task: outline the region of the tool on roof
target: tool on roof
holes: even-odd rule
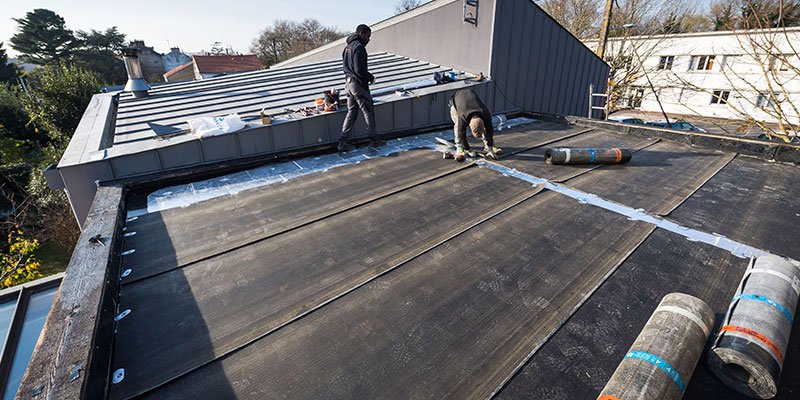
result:
[[[551,148],[546,150],[545,155],[545,160],[548,164],[559,165],[592,164],[615,164],[626,163],[630,161],[632,157],[632,151],[628,149],[618,148]]]
[[[628,351],[601,393],[597,400],[644,399],[681,399],[697,363],[700,358],[714,323],[715,312],[704,302],[692,296],[680,293],[670,293],[663,298]]]
[[[716,376],[733,389],[747,396],[765,399],[774,397],[777,393],[777,389],[790,336],[800,291],[800,263],[777,256],[769,255],[753,259],[745,273],[708,356],[709,366]]]
[[[260,112],[259,114],[261,121],[262,125],[266,126],[271,124],[272,119],[271,115],[267,114],[266,111],[266,107],[263,107]]]

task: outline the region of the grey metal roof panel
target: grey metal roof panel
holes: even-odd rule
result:
[[[290,71],[272,69],[249,74],[246,78],[205,85],[186,85],[177,90],[166,88],[153,91],[148,98],[122,100],[116,116],[115,143],[156,137],[148,122],[180,129],[187,128],[187,119],[203,116],[218,116],[230,113],[255,114],[265,107],[268,113],[282,112],[284,108],[312,105],[314,99],[320,97],[322,92],[334,88],[343,89],[343,75],[341,71],[341,61],[324,63],[318,67],[305,67],[299,71],[294,71],[299,67],[287,67]],[[399,56],[382,54],[370,58],[370,68],[377,78],[377,84],[370,89],[374,90],[431,78],[434,72],[447,70],[441,67]]]

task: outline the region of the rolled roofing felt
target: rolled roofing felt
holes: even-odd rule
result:
[[[776,395],[782,368],[800,292],[800,263],[775,256],[762,256],[751,262],[734,297],[709,355],[709,366],[716,376],[733,389],[745,395],[756,398],[768,399]]]
[[[679,293],[670,293],[663,298],[599,396],[597,400],[662,399],[681,399],[697,363],[700,358],[714,323],[714,312],[705,302],[690,295]]]
[[[546,150],[545,156],[545,160],[548,164],[561,165],[584,164],[613,164],[626,163],[630,161],[632,157],[632,153],[630,149],[616,148],[552,148]]]

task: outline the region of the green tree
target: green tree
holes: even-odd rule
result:
[[[8,234],[6,248],[0,251],[0,287],[5,288],[27,282],[41,277],[39,270],[41,264],[34,254],[39,247],[39,241],[34,239],[27,239],[17,226],[16,229]]]
[[[73,58],[76,63],[85,68],[90,69],[97,73],[101,78],[102,82],[108,84],[123,84],[127,79],[126,71],[124,64],[119,55],[126,42],[126,35],[118,31],[117,27],[112,27],[102,31],[98,31],[93,29],[88,32],[82,31],[78,31],[76,35],[80,41],[81,45],[79,49],[75,51]]]
[[[738,16],[737,14],[740,10],[740,0],[717,0],[712,3],[709,11],[710,13],[710,17],[713,23],[715,31],[722,31],[734,29],[738,22]]]
[[[0,84],[8,82],[15,82],[19,74],[19,68],[14,64],[10,64],[7,56],[6,51],[3,47],[3,42],[0,42]]]
[[[23,104],[30,117],[31,122],[45,128],[54,143],[65,143],[69,141],[93,95],[99,92],[101,87],[101,81],[97,74],[78,66],[72,65],[58,64],[60,65],[50,65],[35,69],[28,74],[29,80],[29,96],[23,96]]]
[[[745,29],[755,29],[798,26],[800,23],[800,0],[743,0],[741,3],[741,27]]]
[[[20,60],[38,65],[53,64],[68,60],[79,43],[72,31],[66,28],[64,19],[52,11],[45,9],[35,9],[22,18],[13,18],[19,25],[17,33],[10,40],[12,48],[20,53]]]

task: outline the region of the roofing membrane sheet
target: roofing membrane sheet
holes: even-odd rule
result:
[[[122,261],[133,272],[121,281],[120,308],[133,310],[118,324],[112,370],[125,368],[126,379],[111,387],[110,398],[219,398],[490,397],[521,398],[533,395],[569,398],[595,397],[663,294],[682,289],[707,301],[717,313],[723,313],[747,262],[717,248],[595,206],[473,163],[458,164],[427,148],[398,152],[175,208],[161,209],[128,219],[125,249],[136,249]],[[722,204],[704,202],[701,210],[694,196],[721,196],[738,173],[767,174],[771,164],[681,144],[556,123],[532,122],[497,134],[496,143],[506,151],[497,164],[679,222],[699,220],[698,212],[717,214],[728,235],[754,247],[764,247],[774,228],[791,230],[790,221],[736,220]],[[612,166],[552,166],[543,162],[544,146],[614,146],[635,149],[631,164]],[[720,398],[739,398],[705,371],[689,384],[686,398],[699,398],[713,391]],[[786,216],[794,210],[787,195],[766,191],[752,193],[762,210],[782,207]],[[771,245],[769,250],[782,255],[793,252],[788,246]],[[783,386],[778,398],[792,398],[792,384]],[[790,181],[798,168],[781,165]],[[748,226],[751,237],[739,236],[742,225]],[[300,166],[320,160],[299,159]]]

